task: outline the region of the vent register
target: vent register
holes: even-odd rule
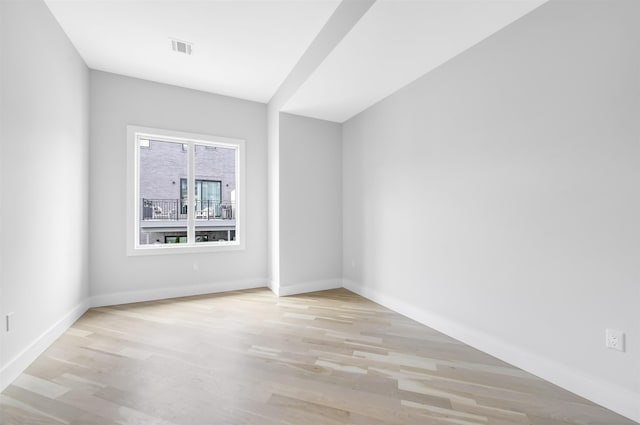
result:
[[[193,44],[189,42],[184,41],[175,39],[170,39],[171,43],[172,50],[175,52],[187,55],[191,55],[192,54],[192,50]]]

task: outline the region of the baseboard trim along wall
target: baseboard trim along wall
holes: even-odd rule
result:
[[[343,285],[346,289],[410,318],[526,371],[626,417],[640,423],[640,394],[612,385],[605,381],[572,369],[566,365],[560,364],[550,359],[542,357],[484,333],[434,314],[378,290],[366,287],[360,283],[349,280],[344,280]]]
[[[89,297],[75,307],[32,342],[0,370],[0,393],[8,386],[40,355],[81,317],[89,308],[131,303],[187,296],[256,288],[267,286],[263,277],[255,279],[167,288],[162,288],[140,291],[131,291],[99,295]]]
[[[39,356],[77,320],[89,309],[89,300],[85,299],[61,318],[38,337],[36,338],[16,356],[7,363],[0,371],[0,393],[8,386]]]
[[[640,394],[612,385],[599,379],[574,370],[568,367],[519,348],[481,332],[419,308],[375,289],[369,288],[351,280],[333,279],[306,282],[282,286],[275,282],[260,278],[237,281],[114,293],[92,296],[76,306],[31,343],[0,370],[0,391],[2,391],[77,320],[91,307],[97,307],[146,301],[264,287],[268,287],[278,296],[285,296],[344,287],[349,290],[386,307],[511,364],[640,423],[640,408],[637,402],[640,398]]]
[[[90,296],[90,307],[98,307],[132,303],[198,295],[257,288],[266,287],[267,279],[263,278],[257,278],[242,280],[193,285],[169,287],[165,288],[156,288],[147,290],[129,291]]]
[[[267,284],[267,287],[277,296],[279,296],[279,284],[276,282],[272,280],[269,280]]]
[[[268,287],[278,296],[286,296],[318,291],[340,288],[342,287],[342,279],[338,278],[331,279],[305,282],[290,285],[280,285],[278,282],[270,281]]]

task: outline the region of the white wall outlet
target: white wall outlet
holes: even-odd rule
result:
[[[5,317],[5,331],[7,332],[11,332],[12,326],[12,317],[14,313],[12,312],[8,313],[7,313]]]
[[[624,332],[618,330],[610,329],[606,329],[606,347],[612,349],[624,352],[625,350],[625,336]]]

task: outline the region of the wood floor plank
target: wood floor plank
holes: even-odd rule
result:
[[[343,289],[279,298],[265,288],[91,309],[81,318],[0,395],[0,425],[119,425],[146,424],[171,425],[363,425],[630,425],[634,422]]]

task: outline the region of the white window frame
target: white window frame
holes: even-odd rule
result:
[[[127,182],[126,193],[127,235],[126,239],[128,256],[196,253],[225,251],[244,250],[246,245],[245,222],[246,211],[245,180],[245,140],[241,139],[146,127],[131,125],[127,125]],[[187,237],[190,242],[183,244],[151,244],[145,245],[139,243],[140,223],[139,178],[140,139],[147,139],[186,144],[188,148],[187,183],[188,205],[193,205],[194,201],[193,185],[195,181],[194,159],[195,145],[202,145],[236,149],[236,158],[235,241],[225,241],[195,242],[195,213],[194,208],[187,208]]]

